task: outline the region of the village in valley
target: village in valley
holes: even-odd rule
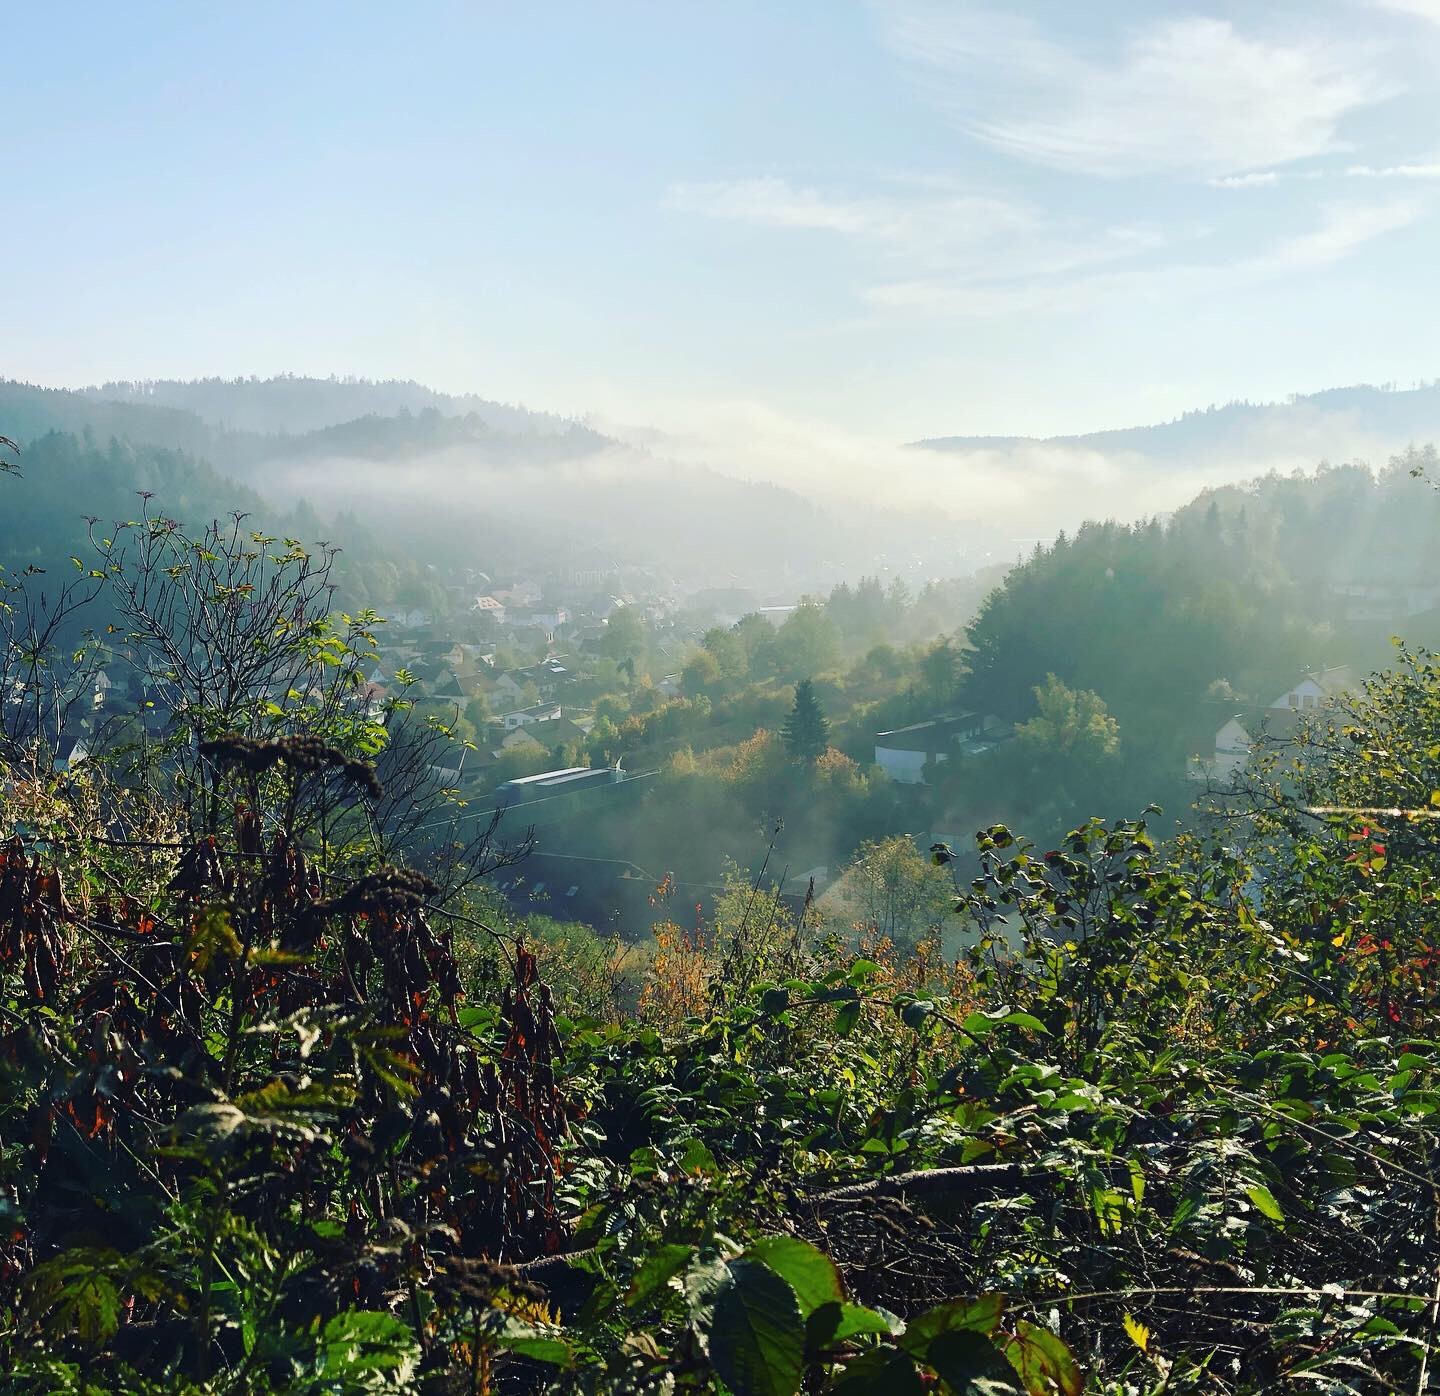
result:
[[[748,745],[779,734],[798,674],[830,669],[820,684],[833,756],[865,790],[868,811],[846,833],[807,831],[802,813],[775,803],[803,798],[797,786],[755,801],[725,853],[741,863],[763,845],[765,820],[794,821],[797,867],[786,864],[781,894],[796,906],[844,879],[848,848],[876,828],[915,847],[965,847],[1002,786],[1010,799],[1024,783],[1015,777],[1026,724],[955,703],[963,650],[948,639],[934,640],[918,669],[882,640],[841,677],[830,631],[854,596],[881,595],[878,581],[789,604],[733,586],[691,590],[652,568],[620,565],[499,576],[476,570],[429,588],[430,605],[392,605],[367,626],[374,639],[349,705],[379,723],[409,711],[446,739],[431,746],[431,780],[473,829],[492,818],[532,847],[525,866],[499,884],[519,908],[581,918],[645,915],[656,884],[675,882],[663,829],[680,772],[699,764],[730,778]],[[1342,663],[1302,670],[1268,700],[1240,701],[1227,683],[1214,684],[1185,714],[1193,750],[1183,770],[1161,773],[1179,793],[1230,789],[1243,779],[1257,748],[1284,745],[1298,721],[1355,690],[1356,670]],[[171,720],[167,675],[114,643],[85,672],[57,746],[57,765],[73,770],[121,726],[162,736]],[[743,635],[751,648],[794,649],[788,661],[771,658],[766,682],[745,688],[720,673],[733,637]],[[713,862],[679,882],[707,908],[722,886]],[[1004,567],[970,579],[965,594],[972,606]],[[9,703],[24,701],[24,686],[12,679]],[[903,583],[890,582],[891,598],[908,595]]]

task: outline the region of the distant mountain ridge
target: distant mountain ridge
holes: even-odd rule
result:
[[[1440,381],[1404,390],[1363,384],[1295,396],[1282,403],[1233,402],[1223,406],[1194,410],[1168,422],[1043,438],[1023,436],[951,436],[922,439],[909,444],[934,451],[1001,450],[1030,445],[1061,446],[1107,452],[1126,451],[1152,457],[1171,456],[1189,459],[1252,447],[1258,438],[1273,440],[1287,436],[1301,441],[1328,429],[1334,438],[1388,443],[1396,451],[1408,444],[1440,439]]]
[[[446,567],[598,566],[622,557],[700,585],[722,585],[742,578],[789,597],[887,567],[887,559],[947,576],[963,569],[954,530],[881,508],[857,517],[781,485],[729,475],[699,464],[682,465],[571,419],[467,396],[443,395],[414,382],[282,377],[267,379],[123,382],[68,391],[0,380],[0,431],[26,445],[59,431],[105,446],[110,440],[181,452],[234,481],[250,500],[257,493],[279,511],[320,511],[318,521],[346,517],[349,526],[330,535],[344,540],[362,523],[381,549]]]
[[[514,432],[562,432],[574,425],[570,419],[468,394],[448,395],[412,380],[375,380],[351,377],[319,378],[287,374],[268,377],[114,381],[77,390],[95,400],[185,410],[220,428],[235,431],[303,433],[370,416],[389,416],[434,410],[451,417],[477,414],[495,429]]]

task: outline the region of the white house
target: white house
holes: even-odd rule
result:
[[[1329,700],[1354,688],[1356,679],[1349,665],[1338,665],[1319,670],[1307,671],[1296,684],[1269,703],[1269,709],[1285,711],[1314,709],[1324,705]]]
[[[1197,756],[1192,758],[1187,774],[1190,779],[1229,786],[1247,765],[1253,746],[1253,738],[1238,715],[1228,720],[1215,735],[1213,756]]]
[[[1191,780],[1229,786],[1249,763],[1257,734],[1264,728],[1271,737],[1280,737],[1300,714],[1320,709],[1332,700],[1355,687],[1355,675],[1349,666],[1340,665],[1305,672],[1294,685],[1274,698],[1264,709],[1251,715],[1237,714],[1228,719],[1215,735],[1213,752],[1192,757],[1187,768],[1187,777]]]
[[[527,708],[518,710],[505,714],[502,719],[504,728],[507,732],[519,727],[541,722],[557,720],[561,717],[561,706],[557,703],[539,703]]]
[[[896,783],[925,784],[926,763],[945,761],[965,744],[973,742],[985,733],[985,718],[973,713],[961,713],[936,718],[875,734],[875,761]]]

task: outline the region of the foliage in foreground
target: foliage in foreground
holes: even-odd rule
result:
[[[732,1392],[1011,1392],[1425,1388],[1437,1319],[1435,824],[1422,811],[1440,803],[1440,673],[1429,656],[1403,655],[1400,673],[1371,687],[1336,738],[1318,732],[1293,769],[1205,840],[1157,850],[1142,821],[1086,825],[1046,852],[996,826],[978,835],[980,874],[957,898],[972,943],[960,965],[934,969],[788,933],[783,945],[758,934],[769,898],[740,892],[713,954],[664,947],[644,999],[664,1027],[588,1016],[553,996],[524,944],[496,937],[501,990],[458,948],[457,927],[489,938],[426,874],[377,859],[375,774],[328,729],[284,735],[283,717],[261,704],[252,730],[206,737],[171,815],[153,791],[145,837],[115,835],[135,791],[112,787],[104,766],[66,776],[11,767],[0,820],[0,1353],[9,1389],[25,1392]],[[1343,803],[1409,813],[1307,813]]]

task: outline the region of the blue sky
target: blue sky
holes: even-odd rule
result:
[[[709,451],[750,446],[753,469],[807,445],[863,460],[865,445],[945,433],[1052,433],[1153,420],[1236,395],[1263,399],[1357,380],[1406,382],[1437,375],[1436,199],[1440,197],[1440,0],[973,4],[947,0],[470,4],[14,5],[7,16],[0,253],[7,268],[0,373],[65,385],[113,377],[293,372],[386,374],[691,437]]]

